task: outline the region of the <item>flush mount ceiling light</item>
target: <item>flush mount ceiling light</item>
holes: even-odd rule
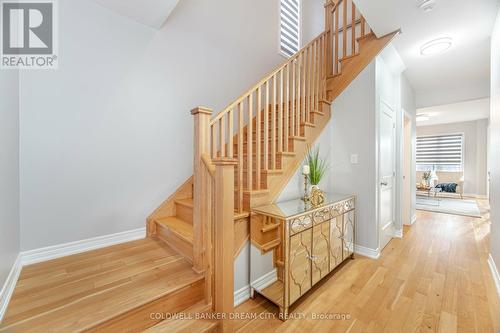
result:
[[[452,39],[448,37],[443,37],[445,38],[440,38],[432,40],[422,45],[420,49],[420,53],[424,56],[438,54],[443,52],[450,48],[452,44]]]
[[[417,122],[428,121],[430,119],[428,115],[424,114],[419,114],[418,116],[417,114],[416,120]]]
[[[436,1],[434,0],[418,0],[418,7],[424,11],[424,12],[428,12],[432,10],[435,6],[436,5]]]

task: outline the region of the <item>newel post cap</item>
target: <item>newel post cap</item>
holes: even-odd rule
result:
[[[203,107],[199,106],[191,110],[191,114],[194,115],[202,113],[202,114],[206,114],[211,115],[213,111],[212,109],[205,107]]]

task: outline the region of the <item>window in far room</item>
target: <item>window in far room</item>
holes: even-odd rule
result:
[[[417,137],[417,156],[416,160],[417,166],[417,171],[426,171],[430,170],[443,171],[463,171],[463,134],[453,134],[449,135],[422,136]]]
[[[281,0],[280,13],[280,51],[284,56],[290,57],[299,51],[300,39],[300,0]]]

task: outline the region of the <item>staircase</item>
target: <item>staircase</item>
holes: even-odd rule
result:
[[[253,207],[274,202],[301,164],[309,146],[313,145],[331,118],[331,104],[356,77],[400,31],[380,37],[376,37],[351,0],[327,1],[325,31],[223,110],[214,115],[210,109],[199,107],[191,111],[194,118],[194,175],[152,213],[147,220],[148,235],[163,240],[191,263],[195,272],[205,274],[205,303],[218,312],[231,312],[233,299],[233,260],[249,239],[249,213]],[[222,331],[231,331],[231,324],[221,320],[220,327]],[[175,327],[181,323],[165,322],[166,327]]]

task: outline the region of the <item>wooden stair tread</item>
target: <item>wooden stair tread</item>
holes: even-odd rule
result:
[[[372,32],[365,34],[364,36],[358,37],[356,39],[358,42],[362,40],[367,38],[374,37],[376,38],[375,34]]]
[[[187,222],[174,216],[170,216],[168,217],[158,218],[155,220],[157,224],[170,230],[181,238],[188,242],[192,244],[194,239],[193,234],[193,226]]]
[[[276,156],[292,156],[292,157],[296,155],[296,153],[294,152],[275,152]],[[242,155],[243,157],[247,157],[248,155],[248,154],[245,150]],[[252,152],[252,156],[256,156],[256,153],[254,149]],[[239,156],[237,152],[234,152],[234,156],[236,157]],[[263,154],[265,153],[261,152],[261,158],[265,155]],[[272,155],[272,153],[268,153],[268,155]]]
[[[312,113],[317,114],[323,116],[326,114],[320,111],[312,111]]]
[[[185,199],[180,199],[173,201],[177,204],[179,204],[187,207],[192,208],[194,207],[193,198],[187,198]]]
[[[279,169],[274,169],[276,170],[263,170],[263,174],[264,173],[268,175],[279,175],[283,173],[283,170]]]
[[[306,138],[302,136],[291,136],[290,138],[294,140],[302,141],[306,141]]]
[[[165,251],[165,256],[174,256],[175,260],[165,261],[163,265],[155,264],[155,260],[151,260],[153,265],[150,270],[128,276],[101,286],[94,286],[93,292],[83,295],[75,299],[69,299],[55,303],[51,306],[46,306],[37,313],[29,311],[30,316],[16,321],[9,320],[7,315],[4,321],[0,326],[0,330],[24,332],[69,332],[84,331],[95,327],[121,315],[140,308],[163,297],[168,297],[182,289],[204,279],[204,275],[195,273],[192,269],[192,265],[177,254],[165,244],[161,244]],[[52,298],[74,288],[65,284],[61,284],[51,289]],[[13,311],[16,303],[20,304],[14,297],[9,310]],[[113,277],[113,271],[102,273],[109,277]],[[47,283],[46,279],[37,279],[40,284]],[[160,244],[160,242],[148,238],[149,242]],[[89,265],[85,265],[80,269],[88,269]],[[88,285],[81,281],[80,287]],[[103,265],[97,261],[95,265]],[[65,260],[70,257],[64,257],[61,261]],[[122,251],[117,247],[117,252]],[[65,267],[65,263],[60,267]],[[43,265],[47,263],[39,263]]]
[[[342,62],[353,58],[358,56],[361,53],[355,53],[350,55],[349,55],[345,57],[340,58],[339,61]]]

